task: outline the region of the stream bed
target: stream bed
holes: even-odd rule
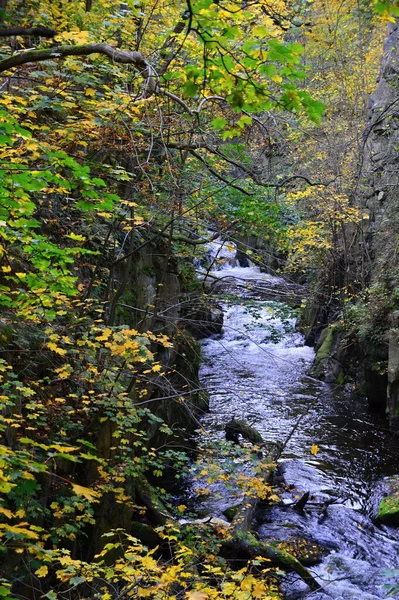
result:
[[[275,300],[275,290],[287,290],[284,280],[261,273],[257,268],[225,265],[224,269],[213,272],[212,277],[226,283],[233,300],[221,300],[224,313],[224,324],[222,333],[202,341],[203,358],[200,381],[210,394],[210,411],[201,422],[208,434],[220,439],[224,437],[224,424],[234,416],[251,423],[267,441],[285,442],[293,429],[297,425],[284,450],[279,463],[280,478],[284,483],[281,503],[260,511],[256,528],[260,539],[286,540],[298,537],[320,544],[325,550],[322,561],[310,569],[322,586],[322,591],[312,593],[296,574],[284,577],[283,592],[287,600],[306,598],[314,600],[380,600],[386,598],[399,598],[399,594],[387,596],[390,584],[399,584],[399,574],[391,571],[399,568],[399,529],[375,524],[376,511],[385,488],[384,478],[399,472],[399,436],[389,430],[384,415],[371,414],[366,401],[340,386],[332,386],[311,378],[308,373],[314,359],[314,350],[304,345],[304,338],[295,328],[295,316],[288,306]],[[220,517],[232,501],[222,490],[219,498],[215,493],[205,503],[207,512]],[[311,499],[303,512],[294,511],[289,505],[309,490]],[[316,453],[312,454],[312,447],[317,446]]]

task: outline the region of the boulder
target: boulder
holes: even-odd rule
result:
[[[220,305],[209,299],[207,302],[201,301],[195,301],[184,306],[183,307],[181,320],[184,325],[185,329],[189,331],[197,340],[206,338],[216,334],[220,334],[223,326],[223,311]]]

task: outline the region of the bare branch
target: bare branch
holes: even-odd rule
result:
[[[248,196],[253,196],[254,194],[249,192],[225,178],[219,173],[213,169],[205,159],[199,154],[193,150],[190,149],[190,153],[195,157],[202,162],[209,171],[211,173],[218,179],[222,181],[229,186],[234,188],[244,194]]]

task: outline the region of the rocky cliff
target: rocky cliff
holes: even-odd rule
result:
[[[387,410],[392,424],[399,425],[399,312],[399,267],[398,254],[399,218],[399,20],[389,25],[384,48],[379,80],[375,91],[369,100],[370,118],[364,134],[364,149],[362,153],[362,160],[360,188],[360,200],[369,213],[369,225],[365,235],[364,261],[363,266],[364,272],[359,275],[368,277],[369,301],[369,313],[368,317],[371,327],[370,333],[374,335],[374,344],[380,346],[380,352],[387,361]]]
[[[319,341],[314,373],[330,381],[351,381],[360,391],[365,393],[372,405],[386,408],[392,426],[399,426],[399,271],[398,250],[399,228],[399,21],[389,24],[376,88],[369,101],[369,120],[365,128],[359,155],[359,169],[357,179],[354,183],[353,200],[362,210],[364,216],[363,225],[352,248],[352,275],[353,288],[358,294],[358,301],[343,310],[343,318],[322,335]]]

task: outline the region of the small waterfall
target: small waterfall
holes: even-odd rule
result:
[[[205,245],[207,251],[206,258],[211,265],[212,270],[216,271],[228,268],[239,266],[239,262],[236,257],[237,253],[237,248],[235,243],[228,241],[224,241],[220,236],[215,240]]]

